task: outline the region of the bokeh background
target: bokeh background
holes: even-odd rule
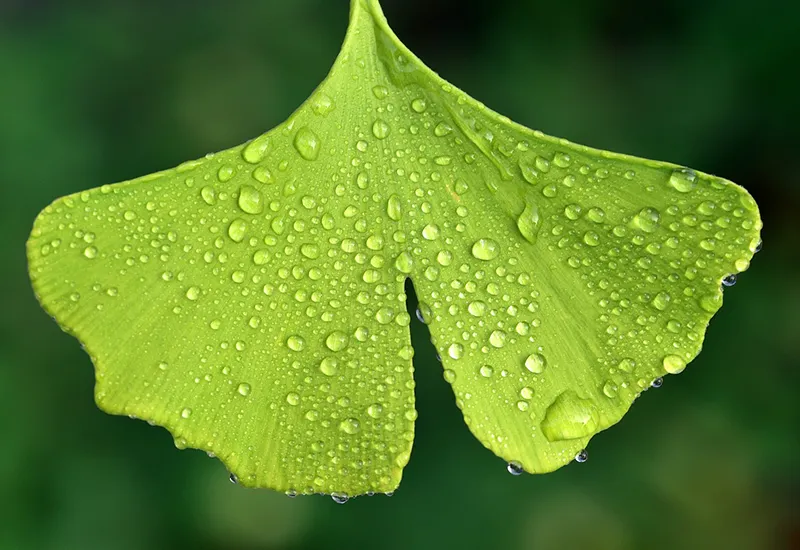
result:
[[[324,497],[295,498],[231,485],[221,464],[197,451],[176,451],[167,432],[138,421],[104,415],[93,405],[91,363],[76,341],[61,332],[35,302],[26,274],[24,244],[36,213],[57,196],[152,172],[244,141],[282,121],[324,77],[340,46],[347,20],[348,0],[109,1],[0,0],[0,287],[3,297],[0,327],[0,549],[297,549],[330,548],[739,549],[800,548],[800,261],[799,108],[800,12],[796,2],[727,0],[657,2],[384,0],[384,9],[398,35],[437,72],[489,106],[530,127],[588,145],[692,166],[742,183],[759,202],[765,222],[763,251],[725,296],[725,306],[713,320],[702,353],[681,376],[669,376],[661,389],[647,391],[618,426],[591,441],[590,460],[543,476],[510,476],[501,462],[472,438],[462,421],[422,325],[414,325],[419,418],[414,453],[396,495],[357,499],[341,506]]]

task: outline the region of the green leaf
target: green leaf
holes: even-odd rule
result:
[[[723,278],[746,269],[759,241],[761,222],[753,198],[732,182],[678,166],[592,149],[529,130],[497,114],[429,71],[390,31],[376,0],[353,0],[346,42],[327,79],[288,121],[247,144],[149,176],[60,198],[39,214],[28,244],[30,275],[41,305],[88,349],[96,369],[96,401],[105,412],[134,416],[169,429],[178,445],[213,452],[244,485],[288,491],[345,495],[394,491],[410,456],[416,418],[412,358],[404,284],[409,277],[467,425],[483,444],[518,470],[547,473],[571,461],[593,435],[617,422],[643,390],[665,373],[678,373],[699,353],[708,321],[721,305]]]

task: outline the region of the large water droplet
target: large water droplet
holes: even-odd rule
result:
[[[259,214],[263,212],[263,206],[264,208],[261,192],[249,185],[244,185],[240,190],[238,201],[239,207],[245,212],[249,214]]]
[[[520,463],[515,461],[512,461],[507,464],[507,471],[511,474],[516,476],[520,475],[525,471]]]
[[[341,421],[339,425],[339,429],[343,432],[350,435],[354,435],[360,431],[360,423],[357,419],[353,418],[348,418]]]
[[[235,219],[230,225],[228,229],[228,234],[231,239],[235,242],[242,242],[244,239],[246,231],[246,222],[241,219]]]
[[[384,139],[390,135],[391,129],[389,125],[383,119],[378,119],[373,123],[372,130],[374,136],[379,139]]]
[[[251,385],[247,383],[241,383],[237,388],[237,393],[242,396],[246,396],[245,397],[249,395],[251,391]]]
[[[338,360],[334,358],[330,357],[325,357],[320,363],[320,371],[327,376],[334,376],[338,371]]]
[[[303,158],[310,161],[316,160],[318,158],[321,146],[321,142],[317,135],[310,129],[308,127],[299,128],[294,140],[294,147]]]
[[[654,232],[658,227],[660,220],[660,213],[655,208],[647,207],[641,210],[634,218],[633,221],[634,225],[643,231],[649,233]]]
[[[669,179],[669,185],[681,193],[687,193],[692,191],[696,187],[697,179],[696,173],[688,169],[681,169],[673,172]]]
[[[287,338],[287,347],[293,351],[298,352],[303,350],[305,346],[305,340],[301,336],[297,335],[292,335]]]
[[[394,221],[399,221],[402,216],[402,204],[400,199],[397,194],[392,194],[389,198],[387,202],[387,213],[390,218]]]
[[[256,138],[244,147],[242,154],[243,159],[249,163],[254,164],[260,163],[268,150],[269,142],[267,135],[263,135],[257,138]]]
[[[527,370],[535,374],[539,374],[543,373],[547,365],[546,360],[544,356],[538,353],[533,353],[527,357],[524,363]]]
[[[409,252],[404,251],[397,257],[395,263],[395,267],[401,272],[407,274],[411,272],[413,268],[414,262],[413,258]]]
[[[498,256],[500,251],[499,245],[494,241],[490,239],[480,239],[475,242],[472,248],[472,253],[475,258],[486,261],[492,260]]]
[[[683,371],[686,367],[686,363],[680,356],[676,355],[667,355],[663,360],[663,364],[664,368],[668,373],[673,374],[677,374]]]
[[[541,424],[541,431],[550,442],[554,441],[578,439],[590,436],[598,430],[599,415],[592,400],[580,398],[573,390],[567,390],[559,395],[548,408]]]
[[[348,336],[344,332],[340,331],[332,331],[328,336],[325,342],[327,347],[332,351],[337,352],[342,350],[346,348],[348,344]]]
[[[525,206],[525,208],[517,221],[518,228],[523,237],[531,243],[535,244],[537,239],[540,227],[540,218],[538,208],[535,204],[529,202]]]

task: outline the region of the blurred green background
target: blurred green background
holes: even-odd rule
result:
[[[590,460],[544,476],[513,476],[467,432],[421,324],[414,325],[419,416],[414,454],[395,497],[360,498],[341,506],[324,497],[295,498],[231,485],[221,464],[196,451],[177,452],[167,431],[101,412],[93,405],[91,363],[80,347],[37,306],[26,275],[24,244],[36,213],[58,196],[155,171],[247,140],[283,120],[324,77],[337,52],[346,26],[348,0],[120,1],[0,0],[0,259],[4,310],[0,325],[0,548],[21,549],[195,549],[428,548],[739,549],[800,548],[800,269],[800,191],[798,165],[800,8],[775,0],[637,2],[384,0],[386,14],[399,36],[436,71],[493,108],[530,127],[588,145],[692,166],[742,183],[759,202],[765,222],[763,251],[725,296],[725,306],[712,322],[703,352],[681,376],[669,376],[661,389],[647,391],[619,425],[591,441]]]

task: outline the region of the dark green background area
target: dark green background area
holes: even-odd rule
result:
[[[0,288],[3,294],[0,341],[0,549],[309,549],[314,548],[759,549],[800,547],[800,279],[800,162],[798,158],[800,10],[780,1],[644,2],[383,0],[388,18],[405,43],[445,78],[519,123],[583,144],[687,165],[740,182],[757,198],[765,221],[764,248],[736,286],[725,291],[724,307],[713,320],[702,353],[681,376],[667,376],[662,389],[646,391],[619,425],[591,441],[590,460],[543,476],[510,476],[504,465],[468,433],[421,324],[414,323],[419,418],[414,452],[396,495],[357,499],[341,506],[324,497],[295,498],[231,485],[221,464],[196,451],[176,451],[167,432],[141,422],[102,414],[93,404],[93,371],[86,353],[37,306],[26,275],[24,244],[36,213],[58,196],[156,171],[243,142],[285,119],[324,77],[343,38],[348,10],[347,0],[125,1],[76,2],[0,0]]]

